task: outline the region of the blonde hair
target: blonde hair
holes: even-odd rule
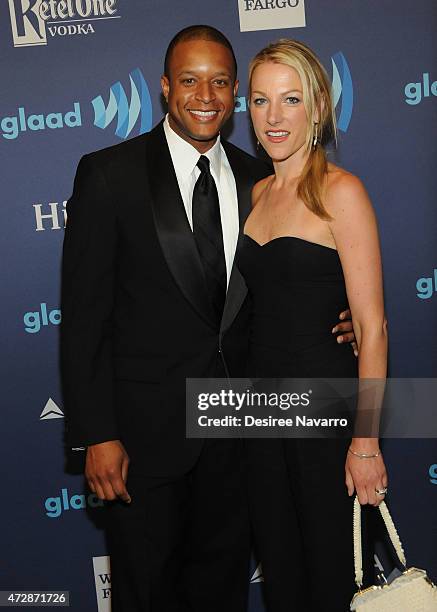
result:
[[[326,153],[324,146],[333,139],[337,144],[336,131],[336,119],[331,85],[325,69],[314,52],[304,44],[295,40],[283,38],[259,51],[252,60],[249,67],[249,88],[250,90],[254,70],[260,65],[268,62],[281,64],[294,68],[297,72],[301,80],[303,92],[303,101],[308,120],[306,138],[306,147],[309,154],[297,187],[297,194],[311,211],[323,219],[331,221],[331,217],[326,210],[323,203],[323,195],[328,169]],[[313,123],[313,118],[317,111],[319,119],[318,123]],[[318,142],[313,147],[313,141],[316,136]]]

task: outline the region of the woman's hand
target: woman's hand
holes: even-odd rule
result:
[[[374,489],[382,489],[388,486],[388,478],[384,462],[381,453],[379,456],[370,458],[359,458],[348,451],[345,466],[346,486],[350,497],[356,489],[360,505],[370,504],[376,507],[385,499],[385,495],[379,495]]]

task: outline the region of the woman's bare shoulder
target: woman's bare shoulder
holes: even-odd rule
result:
[[[255,207],[260,198],[260,197],[267,186],[274,176],[274,174],[266,177],[257,182],[254,186],[252,190],[252,208]]]
[[[326,194],[326,202],[327,208],[331,211],[338,211],[353,202],[357,206],[368,205],[370,202],[367,192],[360,178],[348,171],[329,162],[328,167]]]
[[[352,195],[359,192],[365,191],[365,188],[361,179],[350,172],[331,163],[328,163],[327,186],[327,196],[338,195]]]

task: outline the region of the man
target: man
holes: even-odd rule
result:
[[[240,441],[185,439],[185,378],[243,375],[249,310],[244,281],[232,263],[238,239],[249,210],[252,185],[272,171],[268,166],[219,138],[220,130],[232,114],[237,91],[236,62],[231,45],[221,33],[209,26],[194,26],[177,33],[167,51],[161,89],[168,103],[168,116],[149,133],[81,158],[69,204],[63,255],[61,360],[66,416],[66,442],[74,448],[87,448],[85,473],[91,490],[108,502],[108,542],[111,559],[113,612],[244,611],[247,606],[249,543],[249,524],[244,493],[242,450]],[[348,331],[351,323],[345,322],[339,328]]]

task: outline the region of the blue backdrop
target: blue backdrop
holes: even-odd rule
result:
[[[435,142],[437,79],[435,30],[437,10],[434,0],[364,2],[339,0],[291,0],[239,0],[243,17],[258,10],[258,30],[240,31],[238,0],[167,1],[157,0],[10,0],[0,3],[0,72],[3,85],[0,106],[0,142],[2,175],[1,226],[2,347],[2,520],[0,589],[69,589],[73,610],[109,610],[110,585],[100,503],[84,489],[82,476],[65,472],[62,438],[63,421],[58,368],[60,258],[65,220],[64,203],[71,194],[73,177],[81,155],[146,131],[163,116],[159,83],[166,46],[176,31],[192,23],[208,23],[221,29],[233,43],[239,64],[240,89],[234,116],[226,135],[238,146],[254,152],[246,103],[248,61],[267,42],[285,36],[300,39],[316,49],[333,80],[340,128],[340,144],[334,160],[362,178],[376,207],[382,240],[386,303],[390,334],[390,375],[428,377],[437,375],[436,311],[437,295],[437,232]],[[410,564],[426,567],[437,580],[437,440],[389,440],[383,446],[390,479],[390,506]],[[275,11],[291,19],[298,6],[304,8],[306,25],[284,29],[264,29]],[[251,610],[261,610],[256,574],[251,587]]]

